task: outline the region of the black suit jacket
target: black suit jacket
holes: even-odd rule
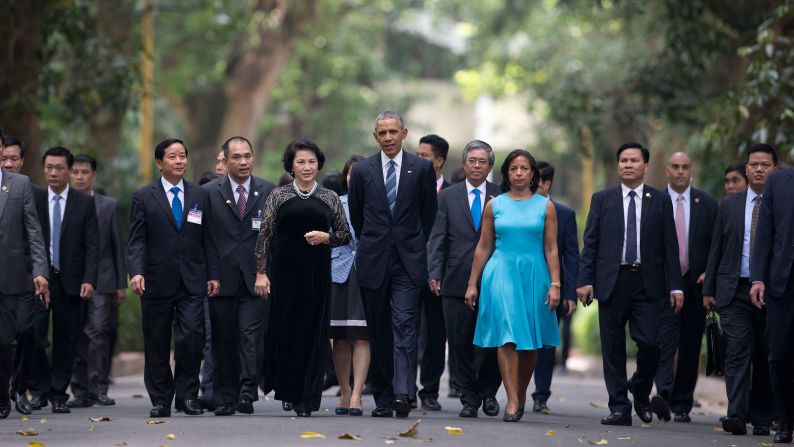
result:
[[[460,182],[442,190],[438,195],[438,210],[428,246],[428,256],[429,278],[441,280],[441,294],[445,296],[458,297],[464,297],[466,291],[471,270],[474,253],[480,236],[479,228],[475,231],[468,200],[468,194],[465,182]],[[487,181],[485,203],[500,194],[500,189],[493,183]]]
[[[117,200],[111,197],[96,193],[93,196],[96,208],[99,234],[99,266],[96,292],[103,294],[115,294],[116,290],[127,289],[126,270],[125,239],[123,238]]]
[[[689,268],[692,281],[696,282],[698,277],[706,271],[707,264],[715,222],[718,212],[719,206],[717,201],[712,197],[703,191],[694,188],[690,188],[690,220],[688,246]]]
[[[435,176],[432,165],[429,161],[403,151],[394,218],[389,211],[381,162],[381,151],[356,164],[352,171],[348,196],[351,222],[358,239],[356,262],[359,283],[362,288],[378,289],[384,281],[390,256],[383,256],[395,247],[408,274],[415,284],[421,287],[427,282],[427,243],[437,211],[437,197]]]
[[[592,285],[594,289],[594,298],[603,301],[608,300],[613,290],[617,279],[623,253],[623,241],[625,228],[621,185],[594,193],[584,233],[584,245],[580,263],[579,286]],[[681,290],[681,275],[678,256],[678,249],[671,203],[669,196],[666,191],[661,191],[644,184],[640,225],[640,251],[642,280],[646,297],[650,299],[664,299],[668,297],[671,290]]]
[[[254,218],[261,218],[266,198],[276,186],[271,182],[252,176],[244,216],[240,219],[229,176],[224,176],[202,186],[207,191],[210,204],[210,212],[207,222],[217,249],[219,260],[219,272],[221,284],[220,296],[231,296],[239,290],[241,273],[250,294],[254,296],[254,287],[256,272],[256,264],[255,247],[258,235],[258,229],[253,231],[252,222]]]
[[[751,261],[751,281],[764,281],[766,288],[766,294],[773,298],[780,298],[784,295],[792,270],[792,266],[794,259],[794,168],[788,168],[769,177],[763,196],[759,213],[756,234]]]
[[[723,199],[719,208],[713,229],[703,288],[703,295],[716,297],[718,306],[727,305],[733,298],[739,281],[744,233],[745,207],[747,196],[746,190]]]
[[[86,283],[90,284],[96,288],[98,271],[99,235],[95,205],[92,197],[69,187],[66,200],[60,235],[60,277],[63,289],[69,295],[79,295],[81,284]],[[49,265],[52,265],[51,254],[49,249],[51,234],[49,215],[49,206],[48,189],[40,188],[35,188],[34,193],[38,214],[44,238]]]
[[[191,295],[206,295],[207,280],[219,280],[217,269],[218,256],[208,226],[208,218],[210,206],[206,191],[197,185],[184,181],[184,209],[182,226],[178,230],[160,177],[152,183],[138,190],[133,193],[127,259],[130,277],[144,275],[146,290],[141,298],[154,298],[174,296],[182,284]],[[187,222],[188,211],[195,208],[203,212],[201,225]]]
[[[579,251],[576,218],[574,210],[557,202],[553,202],[556,211],[558,231],[557,237],[558,253],[561,277],[561,299],[576,300],[576,286],[579,270]]]

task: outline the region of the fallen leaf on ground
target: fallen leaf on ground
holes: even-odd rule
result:
[[[155,425],[162,424],[166,423],[166,421],[160,420],[148,420],[146,423],[149,425]]]
[[[349,433],[345,433],[343,434],[338,436],[338,439],[345,440],[360,440],[362,439],[360,435],[354,435]]]
[[[28,437],[31,436],[37,436],[38,432],[33,431],[29,426],[28,430],[24,430],[18,429],[16,432],[17,435]]]
[[[319,433],[313,432],[302,432],[300,436],[300,437],[305,439],[308,438],[317,438],[324,439],[327,437],[324,435]]]
[[[554,436],[556,433],[557,432],[553,430],[549,430],[546,432],[546,436]]]
[[[176,438],[176,435],[172,433],[170,433],[166,435],[166,437],[168,440],[172,440]]]
[[[721,432],[725,431],[723,429],[719,427],[716,427],[712,430],[715,432]]]
[[[45,444],[36,441],[32,441],[28,443],[28,447],[45,447]]]
[[[651,426],[651,425],[646,423],[642,423],[641,426],[641,428],[650,428]]]
[[[609,442],[605,439],[600,439],[602,440],[595,441],[591,440],[587,440],[588,443],[592,445],[607,445],[608,443]]]
[[[592,402],[591,400],[590,405],[591,407],[596,408],[606,408],[606,406],[602,403],[596,402]]]
[[[444,428],[447,432],[448,434],[453,435],[462,435],[464,432],[461,428],[457,427],[445,426]]]
[[[570,424],[566,423],[565,425],[564,423],[564,428],[568,429],[570,428]]]
[[[629,436],[625,436],[627,437],[619,437],[616,439],[621,440],[631,440],[631,437]]]
[[[92,422],[107,422],[112,421],[112,419],[108,417],[100,417],[98,418],[87,418]]]
[[[134,399],[142,399],[143,397],[143,395],[139,394],[133,394],[131,397]]]
[[[40,421],[41,424],[45,424],[49,422],[48,421],[46,418],[42,418]]]
[[[384,442],[387,444],[394,444],[395,442],[395,440],[393,439],[386,439]]]
[[[28,420],[28,416],[23,415],[22,417],[21,415],[21,419],[22,421],[26,421]]]
[[[760,445],[764,447],[772,447],[772,444],[763,442],[761,442]]]
[[[127,443],[123,441],[121,441],[117,443],[116,446],[121,447],[127,446]]]
[[[550,414],[551,412],[551,410],[547,408],[545,408],[541,410],[541,413],[544,414]]]
[[[93,425],[92,425],[89,427],[89,431],[92,432],[96,430],[96,427]]]
[[[399,436],[404,437],[416,438],[418,434],[418,427],[422,420],[418,420],[412,424],[406,431],[399,433]]]

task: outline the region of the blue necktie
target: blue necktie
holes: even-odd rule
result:
[[[627,264],[634,264],[637,260],[637,234],[636,211],[636,207],[634,198],[636,195],[635,191],[629,191],[630,201],[628,207],[626,237],[626,243],[625,258]]]
[[[53,199],[55,202],[53,206],[53,219],[51,240],[52,246],[52,265],[56,270],[60,270],[60,242],[61,224],[62,222],[60,200],[63,198],[59,195],[55,195]]]
[[[480,190],[475,188],[472,192],[473,192],[475,196],[472,203],[471,208],[471,214],[474,226],[475,231],[478,231],[480,226],[481,216],[482,211],[481,208]]]
[[[174,196],[171,204],[173,216],[176,222],[177,229],[181,229],[182,220],[183,214],[182,204],[179,198],[178,194],[180,190],[178,187],[172,187],[170,190]]]
[[[396,177],[395,162],[391,159],[388,164],[387,176],[385,185],[387,193],[387,199],[389,207],[390,213],[393,217],[394,215],[397,195],[397,182]]]

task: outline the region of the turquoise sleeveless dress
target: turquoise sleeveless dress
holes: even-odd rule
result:
[[[535,193],[530,199],[516,201],[505,193],[491,200],[495,227],[495,250],[483,270],[478,306],[479,312],[474,337],[474,344],[483,347],[500,347],[507,343],[515,343],[517,350],[533,350],[545,347],[551,347],[560,345],[556,313],[549,310],[549,304],[544,304],[550,285],[550,275],[544,252],[544,232],[547,198]]]

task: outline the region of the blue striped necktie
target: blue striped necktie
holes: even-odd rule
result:
[[[177,229],[181,229],[183,214],[182,204],[179,198],[178,194],[180,190],[176,185],[169,190],[173,193],[173,197],[171,205],[172,209],[172,213],[175,220]]]
[[[397,188],[396,171],[395,167],[396,163],[391,159],[388,163],[388,167],[385,185],[387,193],[387,199],[389,206],[389,210],[392,217],[394,216],[397,194]]]

